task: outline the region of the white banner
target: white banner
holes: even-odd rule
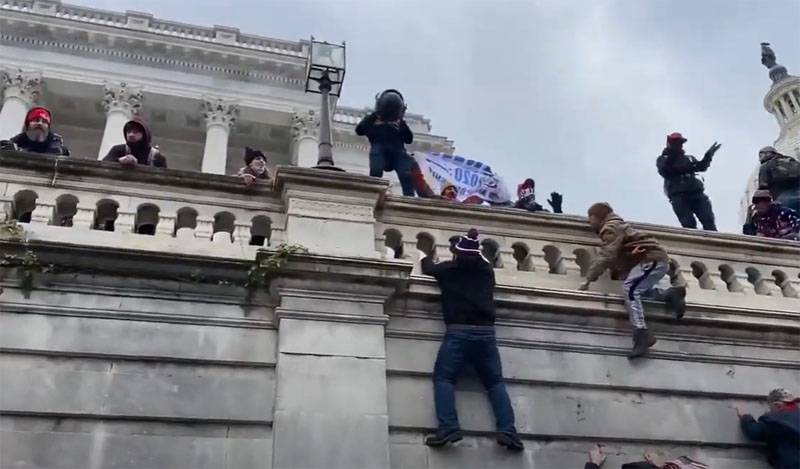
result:
[[[490,166],[482,162],[455,155],[450,155],[439,153],[429,153],[415,152],[413,156],[419,165],[426,182],[436,194],[440,194],[443,188],[449,184],[453,185],[457,188],[459,201],[475,196],[492,203],[505,203],[510,201],[510,194],[501,177],[493,172]]]

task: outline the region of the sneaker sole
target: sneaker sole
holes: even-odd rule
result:
[[[513,442],[507,439],[502,438],[498,438],[497,443],[501,446],[511,451],[524,451],[524,445],[520,445]]]
[[[436,447],[441,447],[446,445],[449,443],[453,443],[463,440],[463,434],[459,433],[458,434],[454,434],[445,439],[440,441],[432,442],[425,441],[425,446]]]

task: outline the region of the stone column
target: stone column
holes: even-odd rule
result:
[[[275,315],[278,327],[278,354],[276,366],[276,397],[273,424],[273,459],[271,467],[285,469],[369,468],[386,469],[390,468],[389,451],[388,405],[384,327],[389,318],[384,311],[385,303],[408,279],[410,264],[339,258],[303,256],[292,259],[270,287],[279,302]]]
[[[296,166],[305,167],[312,167],[316,166],[318,157],[320,122],[318,114],[313,110],[295,112],[292,117],[292,164]]]
[[[235,103],[217,98],[203,97],[202,112],[206,122],[206,136],[201,171],[205,173],[220,174],[225,174],[227,163],[227,154],[229,134],[233,125],[239,114],[239,106]]]
[[[104,97],[102,101],[107,117],[103,135],[98,154],[98,160],[102,160],[106,155],[112,146],[125,143],[125,138],[123,134],[123,127],[133,116],[138,115],[142,105],[143,97],[141,88],[131,86],[123,82],[118,84],[104,84]]]
[[[8,139],[20,133],[24,125],[24,120],[28,111],[38,99],[41,89],[41,72],[25,72],[20,69],[15,70],[3,70],[0,74],[4,91],[2,106],[0,110],[0,139]]]

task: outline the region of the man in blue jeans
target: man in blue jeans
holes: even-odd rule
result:
[[[441,289],[442,311],[447,330],[437,356],[433,374],[435,407],[438,421],[438,432],[425,440],[427,445],[436,447],[461,440],[463,436],[459,424],[455,404],[455,383],[467,364],[472,365],[487,390],[496,420],[497,442],[510,450],[521,451],[524,446],[514,427],[514,413],[503,379],[499,352],[496,344],[494,327],[495,313],[493,294],[495,283],[493,268],[481,253],[477,230],[472,229],[451,248],[455,255],[455,260],[434,264],[431,251],[421,261],[422,273],[435,277]]]

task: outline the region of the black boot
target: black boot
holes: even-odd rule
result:
[[[497,443],[511,451],[520,451],[524,450],[524,445],[522,441],[516,433],[512,432],[500,432],[497,436]]]
[[[459,430],[440,430],[434,435],[426,438],[425,443],[427,446],[436,447],[440,447],[445,445],[448,443],[454,443],[461,440],[463,437],[463,433]]]
[[[674,312],[676,318],[680,319],[684,316],[686,308],[685,300],[686,292],[686,287],[673,287],[668,289],[665,295],[665,302],[668,308]]]
[[[636,358],[645,355],[650,347],[652,347],[657,341],[656,337],[647,329],[635,329],[633,337],[633,342],[634,342],[632,350],[628,355],[628,359]]]

